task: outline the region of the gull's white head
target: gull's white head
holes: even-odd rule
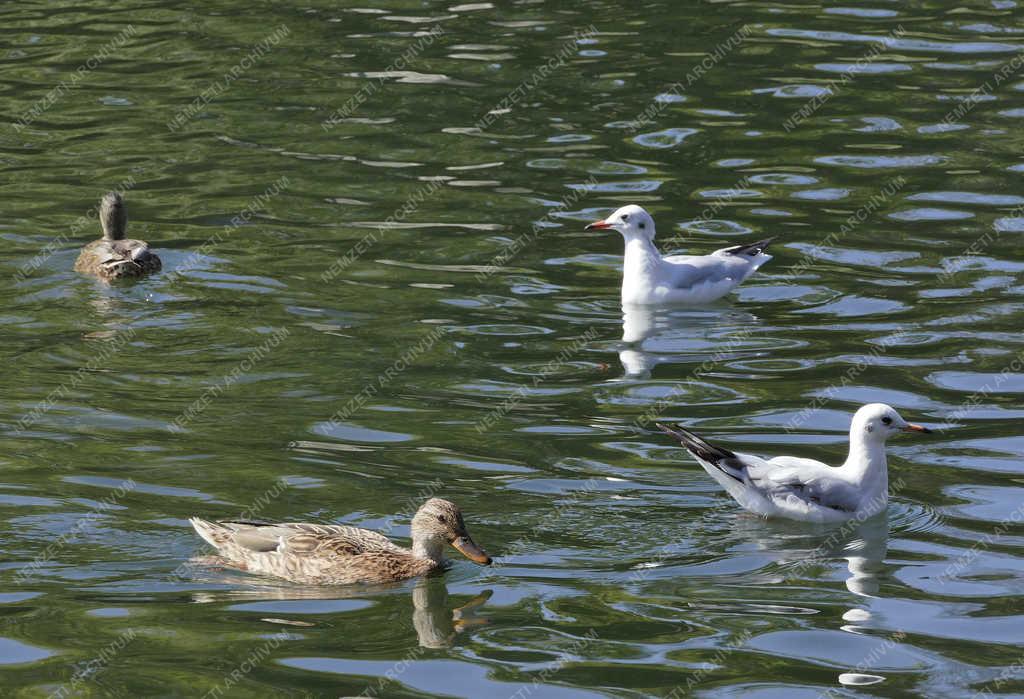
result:
[[[888,405],[880,403],[866,404],[856,412],[852,420],[851,429],[851,438],[858,437],[884,442],[891,435],[901,431],[912,432],[931,433],[929,429],[916,424],[909,423],[903,419],[895,409]]]
[[[638,205],[628,205],[618,209],[604,220],[595,222],[586,226],[586,230],[614,229],[621,233],[626,240],[635,239],[653,240],[655,236],[655,225],[653,219],[648,212]]]

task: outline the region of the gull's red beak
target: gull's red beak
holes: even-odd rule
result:
[[[591,230],[606,229],[611,228],[611,224],[610,224],[602,220],[601,221],[597,221],[590,224],[585,227],[585,230]]]
[[[903,431],[908,431],[917,432],[929,434],[933,431],[921,425],[910,423],[908,423],[906,427],[903,428]]]

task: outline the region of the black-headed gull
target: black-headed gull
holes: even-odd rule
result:
[[[888,478],[885,444],[888,437],[900,431],[931,432],[928,428],[906,422],[893,407],[876,403],[863,406],[853,416],[850,432],[849,455],[842,466],[832,467],[816,460],[787,456],[764,459],[751,455],[736,453],[714,445],[688,430],[657,424],[661,429],[678,440],[694,457],[745,509],[760,515],[816,522],[844,521],[853,518],[863,520],[884,510],[888,503]]]
[[[613,229],[621,233],[625,240],[622,289],[621,296],[623,304],[651,305],[656,304],[704,304],[721,298],[741,283],[772,257],[764,252],[775,238],[769,238],[752,243],[724,248],[704,256],[676,255],[662,257],[654,244],[655,226],[653,219],[641,206],[627,205],[617,210],[606,219],[589,224],[585,230]]]

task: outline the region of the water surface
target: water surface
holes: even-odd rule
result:
[[[154,3],[3,8],[5,125],[0,133],[3,351],[0,606],[0,681],[10,696],[610,696],[961,696],[1024,693],[1024,536],[1021,477],[1024,364],[1021,210],[1024,17],[1014,1],[948,5],[647,2],[628,11],[616,3],[311,3],[281,8],[214,1],[191,11]],[[377,589],[315,590],[188,565],[204,549],[186,521],[192,515],[346,522],[405,536],[416,504],[433,494],[458,501],[476,540],[499,560],[487,570],[460,558],[444,576]],[[837,531],[760,520],[742,513],[691,460],[651,428],[651,419],[680,420],[739,449],[842,460],[849,414],[865,401],[886,401],[938,433],[891,443],[893,498],[887,517]],[[654,213],[662,248],[696,252],[777,234],[774,260],[735,294],[710,308],[647,312],[618,306],[620,239],[582,227],[629,201]],[[106,189],[125,189],[132,233],[159,248],[165,272],[136,284],[107,287],[71,272],[77,249],[98,231],[91,208]]]

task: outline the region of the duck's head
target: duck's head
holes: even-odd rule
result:
[[[108,192],[101,200],[99,216],[104,238],[108,240],[120,240],[125,238],[127,216],[122,196],[116,192]]]
[[[460,509],[451,501],[433,497],[421,506],[412,520],[411,528],[414,547],[426,552],[432,558],[439,557],[444,544],[450,544],[471,561],[484,565],[489,565],[493,559],[474,542],[467,530]]]
[[[605,219],[587,225],[585,230],[593,230],[612,229],[620,232],[627,241],[636,238],[651,241],[655,238],[655,225],[653,219],[647,211],[638,205],[627,205],[618,209]]]
[[[931,429],[905,421],[893,407],[879,402],[862,406],[854,415],[851,426],[851,438],[858,436],[873,441],[879,441],[883,442],[890,436],[898,432],[911,432],[930,433]]]

